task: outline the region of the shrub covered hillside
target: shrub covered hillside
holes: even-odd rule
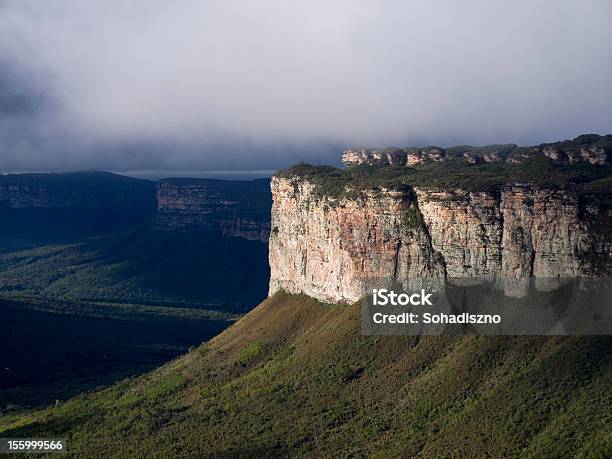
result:
[[[0,255],[0,296],[30,296],[75,301],[86,300],[171,305],[183,304],[191,306],[242,312],[251,308],[267,295],[269,272],[267,261],[267,244],[240,238],[227,238],[214,231],[154,231],[149,224],[132,230],[69,244],[56,244]]]
[[[99,392],[85,394],[63,404],[41,411],[0,418],[0,437],[66,437],[69,455],[76,457],[168,457],[173,455],[207,457],[262,456],[301,456],[448,457],[498,456],[555,457],[574,455],[609,458],[612,454],[612,393],[612,339],[608,337],[367,337],[360,334],[359,306],[324,305],[309,298],[278,293],[214,339],[152,373],[124,381]]]
[[[362,191],[380,188],[399,189],[409,189],[413,187],[438,190],[461,189],[472,191],[496,191],[510,183],[528,183],[541,188],[563,189],[567,188],[576,190],[585,200],[602,202],[608,209],[612,201],[612,168],[585,164],[574,166],[557,165],[545,158],[535,158],[518,165],[502,163],[472,165],[458,160],[451,160],[444,162],[433,162],[413,167],[355,165],[343,170],[330,166],[315,166],[307,164],[300,164],[276,174],[281,177],[300,177],[316,185],[318,194],[335,198],[358,196]]]

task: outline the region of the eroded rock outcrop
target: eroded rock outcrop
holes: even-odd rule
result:
[[[407,164],[408,153],[404,150],[398,148],[374,149],[360,148],[362,149],[350,149],[343,152],[342,157],[343,164],[348,165],[400,165],[402,166]]]
[[[375,149],[363,148],[346,150],[342,156],[342,163],[348,166],[359,165],[379,166],[384,165],[395,165],[413,167],[427,162],[457,159],[472,164],[504,162],[511,164],[520,164],[533,158],[546,157],[551,159],[558,164],[571,165],[583,163],[599,166],[607,166],[611,163],[609,158],[612,153],[612,135],[601,136],[594,134],[585,134],[570,140],[552,143],[545,143],[538,146],[528,146],[522,147],[515,144],[491,145],[478,147],[466,146],[459,146],[446,149],[434,146],[419,148],[414,147],[402,148],[392,147],[381,149]]]
[[[342,155],[342,162],[346,165],[388,165],[413,166],[430,161],[441,161],[445,159],[446,153],[444,149],[437,147],[427,147],[419,149],[414,148],[404,149],[397,148],[375,149],[350,149],[345,151]]]

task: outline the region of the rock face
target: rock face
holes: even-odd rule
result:
[[[302,292],[325,301],[353,300],[361,296],[367,280],[390,274],[404,276],[440,273],[443,267],[435,261],[427,234],[417,222],[406,223],[405,216],[412,203],[402,192],[381,192],[356,200],[344,200],[341,205],[333,205],[325,198],[318,197],[312,184],[296,179],[273,178],[271,183],[273,200],[269,259],[271,269],[270,294],[282,289],[294,293]]]
[[[346,165],[390,165],[413,166],[428,161],[440,161],[444,159],[446,154],[444,149],[437,147],[426,147],[421,149],[410,148],[405,150],[398,148],[389,148],[381,150],[376,149],[372,150],[364,148],[359,150],[350,149],[345,151],[342,156],[342,162]]]
[[[582,160],[594,165],[607,165],[607,155],[603,147],[592,145],[590,146],[580,148],[580,157]]]
[[[342,162],[346,165],[406,165],[408,156],[407,152],[398,148],[392,148],[381,150],[372,150],[363,148],[358,150],[352,149],[346,150],[342,155]]]
[[[164,179],[159,182],[157,192],[157,207],[156,230],[179,231],[203,229],[216,230],[227,236],[241,237],[251,240],[268,241],[270,229],[270,213],[271,199],[268,180],[242,181],[233,181],[202,179]]]
[[[270,294],[282,289],[294,293],[304,293],[327,302],[354,301],[366,294],[373,279],[392,278],[406,285],[410,278],[447,277],[553,277],[595,275],[610,271],[612,246],[607,229],[612,222],[611,210],[602,211],[596,204],[585,206],[572,191],[547,190],[519,184],[508,185],[495,192],[470,192],[461,190],[435,191],[420,189],[404,191],[376,190],[351,198],[332,198],[320,195],[313,184],[298,177],[274,177],[271,182],[273,201],[269,256],[271,269]]]
[[[428,192],[417,190],[419,205],[431,238],[433,248],[441,253],[444,259],[447,275],[451,277],[489,276],[504,277],[555,277],[591,275],[599,268],[591,263],[590,257],[594,255],[611,256],[612,242],[597,238],[605,235],[596,230],[597,224],[610,219],[610,215],[600,215],[597,208],[589,209],[580,204],[576,195],[567,191],[537,189],[527,185],[510,185],[502,189],[500,194],[477,192]]]
[[[429,147],[420,150],[412,151],[408,151],[407,156],[406,162],[408,166],[411,166],[429,161],[441,161],[445,159],[446,153],[443,149],[436,147]]]
[[[576,148],[573,148],[562,151],[558,146],[547,146],[543,148],[543,154],[553,160],[553,162],[560,164],[575,164],[583,162],[599,166],[604,166],[608,164],[608,157],[604,148],[597,145],[589,145]]]

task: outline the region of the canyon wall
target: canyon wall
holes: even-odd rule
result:
[[[270,214],[271,198],[268,180],[240,181],[232,181],[205,179],[164,179],[159,182],[157,192],[157,208],[156,229],[168,231],[180,231],[204,229],[218,231],[227,236],[239,237],[264,242],[268,241],[270,229]]]
[[[314,184],[300,177],[273,177],[271,184],[273,200],[269,256],[271,269],[270,294],[282,289],[294,293],[304,293],[326,302],[354,301],[362,297],[370,287],[373,279],[389,278],[407,286],[411,278],[468,277],[502,278],[531,276],[542,277],[591,276],[610,272],[612,247],[608,232],[612,217],[610,210],[601,209],[597,203],[583,204],[575,192],[543,189],[528,185],[510,184],[494,192],[471,192],[463,190],[436,191],[421,189],[395,191],[383,189],[368,191],[354,197],[333,198],[320,193]]]

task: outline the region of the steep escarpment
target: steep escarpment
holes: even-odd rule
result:
[[[225,235],[267,242],[270,228],[270,211],[271,201],[268,180],[242,181],[233,181],[202,179],[164,179],[159,182],[157,193],[157,211],[156,228],[162,230],[172,230],[209,229],[216,230]]]
[[[273,199],[270,256],[271,273],[270,295],[279,290],[306,294],[328,302],[356,301],[379,279],[393,279],[405,285],[413,278],[446,277],[478,277],[497,278],[533,276],[538,277],[596,276],[610,272],[612,248],[608,230],[612,217],[608,204],[599,196],[585,194],[585,187],[569,183],[555,188],[536,183],[508,183],[497,186],[477,186],[443,189],[412,178],[412,184],[394,182],[392,187],[377,186],[376,180],[368,181],[358,190],[356,180],[330,186],[301,170],[300,175],[282,174],[271,181]]]
[[[603,269],[592,262],[594,257],[611,254],[612,241],[606,239],[596,226],[610,220],[609,212],[601,214],[597,204],[586,205],[580,202],[575,191],[543,189],[525,184],[512,184],[502,188],[499,194],[490,192],[434,191],[416,190],[422,215],[431,237],[432,247],[444,256],[447,274],[451,277],[481,276],[522,277],[528,276],[545,277],[592,275]]]
[[[392,276],[402,280],[416,276],[438,276],[443,274],[444,265],[434,252],[427,230],[421,222],[416,199],[403,192],[385,190],[369,193],[355,199],[344,199],[337,203],[316,194],[316,185],[296,178],[273,178],[271,183],[273,200],[269,259],[271,268],[270,293],[282,290],[294,293],[304,293],[319,299],[332,302],[357,299],[363,295],[369,281]]]

